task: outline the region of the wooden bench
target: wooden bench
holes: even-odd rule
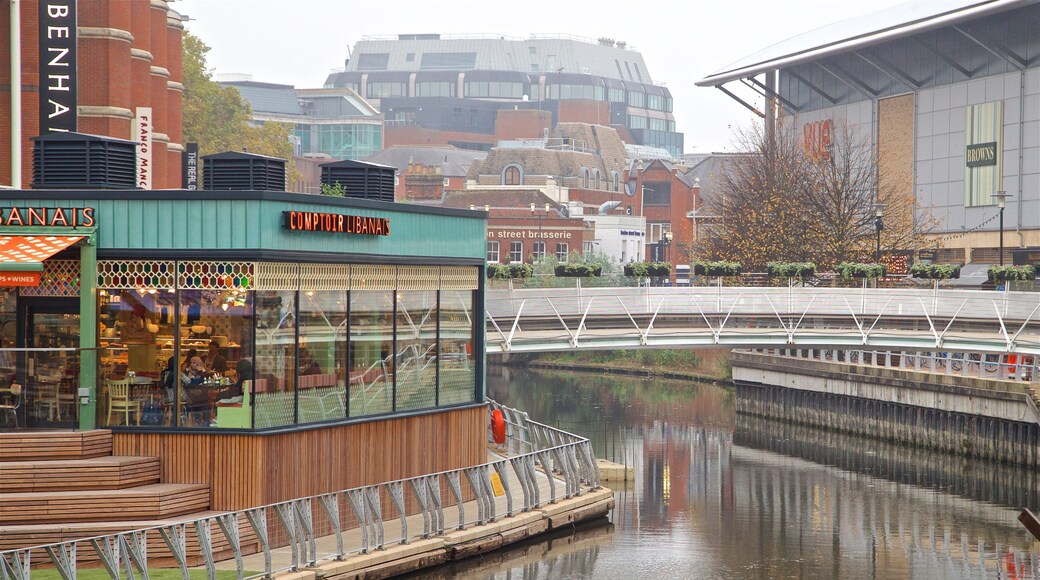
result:
[[[160,459],[155,457],[111,456],[78,460],[4,462],[0,470],[0,488],[4,494],[39,491],[64,491],[110,489],[123,489],[131,487],[158,483],[160,479]]]
[[[13,525],[39,523],[96,522],[136,519],[142,520],[172,517],[209,509],[210,487],[204,484],[165,484],[159,483],[122,490],[56,491],[24,493],[0,493],[0,525]]]
[[[0,433],[0,462],[34,460],[78,459],[108,456],[112,451],[111,431],[98,429],[100,430],[64,432],[22,432]]]

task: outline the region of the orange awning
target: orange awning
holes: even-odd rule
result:
[[[0,270],[42,271],[42,262],[57,253],[81,240],[85,236],[0,236]]]

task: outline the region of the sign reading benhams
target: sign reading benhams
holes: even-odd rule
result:
[[[283,227],[290,230],[299,231],[314,231],[360,235],[375,235],[388,236],[390,232],[390,218],[357,216],[353,215],[315,212],[283,211]]]

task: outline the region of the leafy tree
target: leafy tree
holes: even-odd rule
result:
[[[187,32],[184,36],[183,67],[184,98],[183,103],[183,128],[185,142],[198,142],[200,155],[206,155],[228,151],[245,151],[290,160],[293,153],[293,147],[289,139],[292,129],[290,124],[271,122],[255,122],[251,120],[252,114],[251,108],[236,88],[219,84],[211,79],[211,71],[207,68],[206,55],[211,48],[195,36]],[[299,175],[293,163],[287,163],[288,183],[296,183]]]

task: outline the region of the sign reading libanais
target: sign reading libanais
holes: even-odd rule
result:
[[[152,189],[152,161],[152,107],[137,107],[136,111],[133,137],[137,144],[137,187],[144,189]]]
[[[39,0],[39,91],[40,133],[77,131],[77,31],[76,0]]]

